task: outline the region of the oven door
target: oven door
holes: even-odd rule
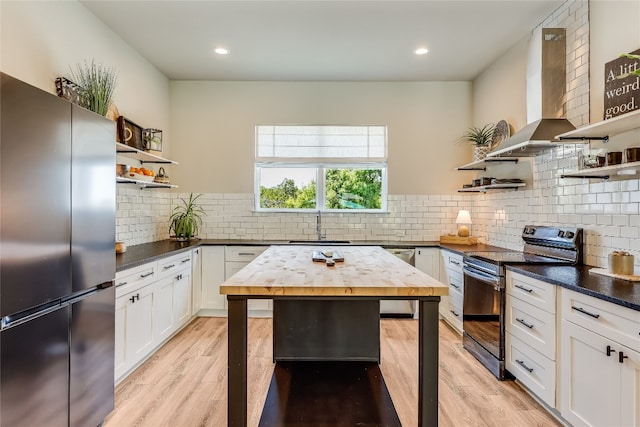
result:
[[[465,265],[464,272],[463,331],[498,360],[504,360],[504,346],[502,317],[504,312],[504,290],[500,283],[502,278]]]

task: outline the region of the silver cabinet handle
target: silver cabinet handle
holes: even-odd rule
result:
[[[522,290],[528,293],[534,292],[533,291],[533,289],[527,288],[523,286],[516,284],[514,287]]]
[[[519,360],[516,359],[516,362],[522,367],[530,373],[533,372],[534,369],[527,366],[523,361]]]
[[[597,319],[601,316],[598,314],[594,314],[580,307],[576,307],[572,306],[572,309],[596,319]]]
[[[523,325],[530,329],[533,329],[534,327],[534,325],[528,323],[524,320],[519,318],[516,318],[516,322],[517,321]]]

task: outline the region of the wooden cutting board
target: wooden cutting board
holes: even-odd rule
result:
[[[592,273],[624,280],[634,282],[640,282],[640,275],[625,275],[613,273],[606,269],[602,268],[594,268],[589,270],[590,273]]]

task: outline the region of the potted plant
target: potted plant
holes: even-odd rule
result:
[[[169,234],[173,232],[173,236],[179,241],[188,241],[191,239],[196,237],[202,225],[202,216],[206,214],[203,208],[196,204],[196,201],[202,194],[195,196],[191,193],[188,200],[180,199],[182,203],[174,208],[173,214],[170,217]]]
[[[460,139],[460,140],[470,142],[473,146],[474,150],[473,155],[474,161],[479,161],[486,157],[491,148],[493,135],[495,128],[495,124],[488,124],[482,127],[469,127]]]
[[[72,79],[77,86],[79,105],[102,116],[106,116],[110,107],[117,80],[117,73],[114,68],[105,67],[101,64],[96,64],[93,59],[90,64],[85,60],[83,64],[79,63],[76,67],[76,72],[71,71]]]

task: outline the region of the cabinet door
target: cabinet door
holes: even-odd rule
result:
[[[626,347],[621,346],[619,351],[622,351],[624,356],[627,356],[620,365],[621,373],[620,375],[621,379],[621,418],[620,425],[625,426],[640,426],[640,352],[632,350]]]
[[[127,308],[129,301],[125,295],[116,299],[115,312],[115,348],[114,375],[116,382],[127,371],[126,348],[126,322]]]
[[[597,334],[563,319],[561,326],[561,338],[562,346],[560,374],[561,378],[561,416],[575,426],[622,426],[620,415],[621,397],[628,398],[628,396],[621,396],[620,364],[617,360],[618,356],[617,352],[607,356],[607,345],[618,351],[614,343]]]
[[[224,246],[207,246],[202,248],[202,266],[202,302],[201,309],[217,309],[224,310],[226,307],[226,296],[219,294],[219,286],[225,281],[225,250]]]
[[[192,298],[192,308],[191,313],[194,317],[198,313],[201,307],[202,301],[202,263],[201,248],[192,249],[192,265],[191,276]]]
[[[170,276],[156,282],[154,292],[155,296],[154,304],[155,326],[157,339],[155,343],[160,343],[170,336],[174,329],[175,322],[173,314],[174,302],[174,294],[173,290],[175,277]]]
[[[415,267],[421,271],[429,275],[435,279],[439,280],[440,272],[440,250],[437,248],[416,248],[415,253]]]
[[[192,286],[191,281],[191,275],[190,270],[185,270],[178,274],[173,283],[173,304],[174,330],[176,330],[188,322],[191,317],[191,290]]]
[[[444,284],[449,284],[449,273],[447,267],[447,262],[446,251],[441,250],[439,260],[439,281]],[[439,305],[439,309],[440,317],[448,321],[450,320],[450,296],[442,296],[441,301]]]
[[[153,286],[150,285],[119,298],[116,305],[119,306],[123,299],[126,303],[125,314],[125,355],[127,370],[134,366],[148,354],[149,354],[154,347],[154,338],[153,317],[154,297]]]

